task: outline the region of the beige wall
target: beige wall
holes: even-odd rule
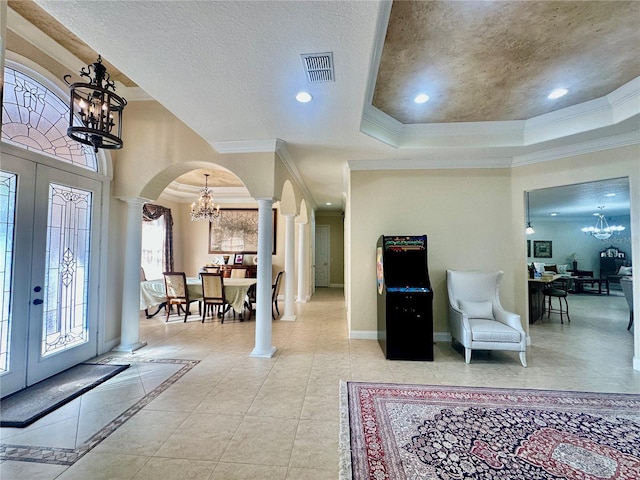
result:
[[[208,222],[192,222],[190,218],[190,204],[181,203],[176,205],[176,215],[172,207],[172,215],[174,215],[174,239],[180,239],[180,246],[181,262],[176,264],[176,269],[183,269],[188,276],[196,276],[203,265],[213,261],[218,255],[208,254],[208,235],[209,231]],[[284,218],[277,213],[276,226],[276,254],[272,256],[272,279],[277,271],[284,270]],[[257,205],[237,204],[225,204],[221,208],[257,208]],[[250,264],[254,255],[245,255],[244,263]],[[277,204],[273,207],[278,209]]]
[[[604,151],[570,157],[550,162],[514,168],[512,170],[512,200],[514,207],[512,218],[513,231],[520,233],[519,244],[524,246],[516,252],[518,264],[526,263],[525,235],[521,226],[525,224],[525,214],[523,206],[524,191],[622,177],[629,177],[631,229],[631,242],[630,247],[633,265],[640,265],[640,146],[634,145]],[[527,280],[525,270],[518,269],[516,273],[515,292],[516,308],[523,309],[527,308]],[[640,370],[640,329],[634,328],[634,368]],[[640,269],[635,268],[633,273],[634,291],[634,305],[640,305]]]
[[[330,265],[329,278],[330,286],[335,287],[344,285],[344,222],[342,213],[326,214],[319,212],[316,215],[316,226],[321,225],[325,225],[329,226],[330,236],[329,242],[330,256]]]
[[[528,332],[527,311],[527,294],[526,259],[524,192],[528,190],[627,176],[630,182],[632,246],[632,263],[640,264],[640,146],[635,145],[509,169],[377,171],[350,171],[346,234],[347,244],[347,284],[348,315],[352,337],[369,337],[376,330],[375,243],[379,235],[412,235],[427,234],[430,281],[434,290],[434,332],[449,333],[445,269],[505,270],[501,296],[503,304],[521,315],[524,327]],[[635,337],[634,368],[640,369],[640,335],[636,328]],[[634,304],[640,304],[640,288],[634,288]],[[640,270],[634,270],[634,285],[640,285]]]
[[[349,291],[351,331],[375,332],[377,317],[375,271],[375,244],[380,235],[414,235],[427,234],[429,273],[434,295],[434,332],[448,332],[448,305],[445,281],[446,269],[500,269],[505,271],[505,285],[513,284],[514,248],[511,239],[510,174],[508,169],[463,170],[351,171],[350,228],[351,287]],[[505,288],[502,295],[503,304],[508,308],[514,307],[513,289]]]

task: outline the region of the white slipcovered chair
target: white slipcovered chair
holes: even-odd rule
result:
[[[470,362],[472,350],[497,350],[518,351],[522,365],[526,368],[526,336],[521,324],[520,315],[504,310],[501,305],[499,297],[499,288],[504,272],[452,271],[447,269],[447,287],[449,299],[449,318],[452,337],[463,345],[465,349],[465,358],[466,364]]]

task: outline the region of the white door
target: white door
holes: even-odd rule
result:
[[[329,287],[329,225],[316,225],[316,239],[315,262],[315,283],[317,287]]]
[[[1,236],[0,253],[4,255],[0,271],[3,278],[0,354],[0,378],[3,396],[37,382],[96,355],[97,351],[97,303],[101,183],[83,176],[73,174],[3,152],[0,191]]]

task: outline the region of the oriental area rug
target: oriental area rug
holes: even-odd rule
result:
[[[519,479],[534,480],[563,479],[569,480],[640,479],[640,395],[517,389],[341,382],[340,478],[344,480],[383,479],[397,480],[464,479],[505,480]]]

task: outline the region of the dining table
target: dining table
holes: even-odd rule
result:
[[[140,281],[140,310],[147,311],[154,307],[158,307],[156,312],[152,314],[147,313],[147,319],[156,315],[166,303],[166,292],[164,279],[159,279],[155,280]],[[257,283],[257,278],[224,278],[223,282],[226,303],[236,312],[242,315],[246,297],[250,288]],[[199,277],[186,277],[189,299],[193,301],[202,300],[202,285]]]

